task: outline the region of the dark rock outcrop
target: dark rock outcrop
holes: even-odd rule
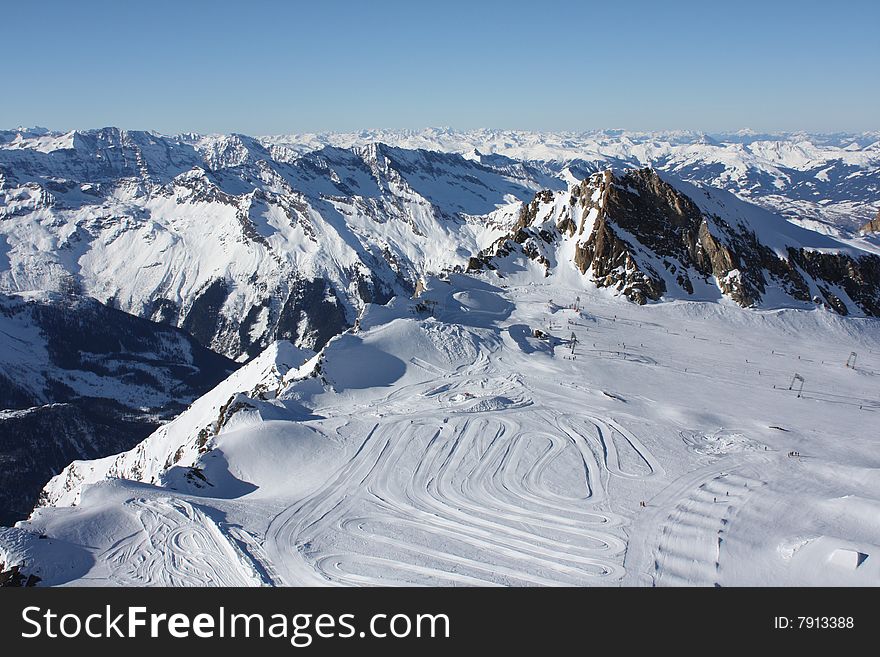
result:
[[[301,279],[293,282],[289,295],[282,308],[274,339],[294,340],[299,336],[303,337],[304,346],[318,350],[332,338],[351,326],[347,320],[344,306],[335,290],[324,279],[307,280]]]
[[[875,233],[880,232],[880,210],[878,210],[876,217],[872,220],[866,223],[860,227],[860,233]]]
[[[789,249],[790,260],[815,279],[842,289],[867,315],[880,317],[880,258],[876,257],[853,258],[845,254]],[[840,314],[847,314],[846,305],[836,296],[824,289],[823,294],[830,305]]]
[[[0,561],[0,588],[28,587],[32,587],[41,581],[41,578],[32,574],[26,575],[20,571],[20,566],[16,565],[11,566],[7,569],[4,564]]]

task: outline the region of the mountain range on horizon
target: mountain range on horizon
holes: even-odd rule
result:
[[[858,175],[847,178],[851,193],[864,184],[869,195],[863,199],[866,204],[877,206],[876,176],[880,131],[820,133],[796,132],[760,132],[747,129],[713,133],[683,130],[651,131],[611,129],[576,132],[535,132],[516,130],[483,129],[462,131],[449,128],[428,128],[420,130],[366,129],[355,132],[299,133],[254,137],[257,142],[267,145],[281,145],[300,154],[327,146],[354,147],[376,142],[403,148],[459,153],[467,157],[497,154],[520,160],[555,162],[575,162],[582,160],[627,166],[652,166],[695,176],[716,186],[754,196],[757,200],[774,195],[773,189],[785,192],[770,201],[771,207],[793,218],[834,214],[845,225],[868,219],[871,213],[855,202],[835,213],[832,179],[845,172],[834,167],[849,167],[846,176],[862,170]],[[59,148],[72,144],[75,135],[95,134],[102,130],[54,132],[44,128],[20,128],[0,131],[0,143],[17,144],[24,148]],[[185,133],[169,136],[149,131],[155,137],[197,144],[236,135]],[[711,165],[716,169],[715,179],[708,178],[709,172],[696,172]],[[779,205],[786,197],[800,201],[792,206]],[[814,206],[823,200],[822,213]]]

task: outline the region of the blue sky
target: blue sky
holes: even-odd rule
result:
[[[133,129],[261,134],[370,128],[491,127],[536,130],[581,130],[599,128],[728,130],[748,127],[758,130],[856,131],[880,129],[880,2],[747,1],[713,2],[637,1],[565,2],[373,0],[202,2],[198,0],[18,2],[0,0],[1,47],[4,73],[0,126],[37,125],[58,129],[116,126]]]

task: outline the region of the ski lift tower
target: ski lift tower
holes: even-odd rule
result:
[[[804,377],[797,373],[795,373],[790,384],[789,390],[793,390],[796,384],[799,383],[799,387],[797,389],[797,397],[801,398],[805,381]]]
[[[857,357],[857,353],[853,351],[849,356],[846,363],[846,367],[851,369],[855,369],[855,366]]]
[[[573,354],[574,354],[576,345],[578,344],[578,339],[575,333],[573,331],[570,338],[571,352]]]

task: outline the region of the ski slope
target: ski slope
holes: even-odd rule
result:
[[[726,303],[669,302],[638,307],[583,284],[563,268],[546,278],[527,262],[517,271],[429,280],[422,296],[367,308],[357,327],[334,339],[316,357],[279,342],[129,454],[73,464],[46,486],[45,503],[27,522],[0,531],[0,561],[23,563],[50,585],[424,585],[585,586],[880,585],[880,329],[876,320],[841,317],[823,309],[754,311]],[[789,388],[795,371],[805,379],[801,395]],[[200,430],[208,425],[210,437],[197,449]],[[855,369],[844,366],[851,351],[858,353]],[[547,332],[550,340],[533,338],[534,328]]]

